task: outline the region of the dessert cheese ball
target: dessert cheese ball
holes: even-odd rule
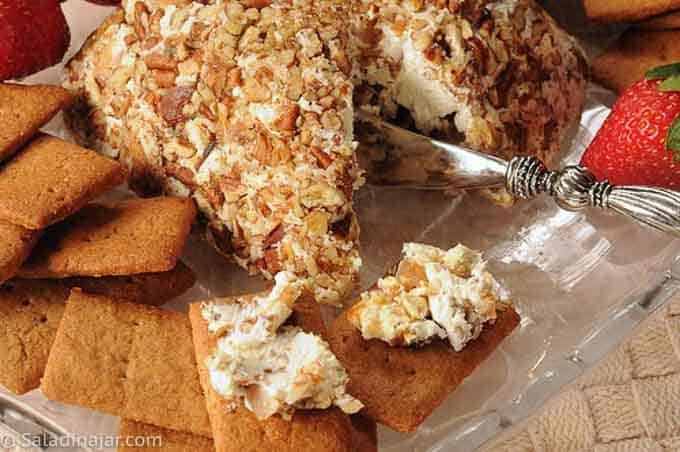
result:
[[[65,85],[79,98],[66,119],[81,142],[125,163],[131,172],[131,186],[142,195],[168,194],[192,197],[200,209],[208,240],[250,272],[270,277],[287,270],[308,281],[318,301],[338,305],[356,287],[361,260],[358,249],[359,226],[352,205],[353,193],[364,183],[356,156],[357,143],[353,128],[355,109],[359,108],[419,130],[465,141],[470,146],[499,155],[534,154],[551,163],[559,151],[561,137],[580,113],[586,79],[584,58],[573,40],[558,28],[540,7],[527,0],[476,1],[360,0],[123,0],[121,8],[98,29],[67,67]]]
[[[67,68],[67,87],[79,93],[81,101],[70,117],[74,130],[84,132],[80,138],[108,155],[118,158],[130,167],[133,188],[145,195],[161,192],[193,197],[204,216],[209,240],[244,267],[269,277],[285,269],[313,282],[316,300],[336,305],[354,287],[361,262],[358,251],[358,228],[351,200],[361,181],[354,151],[352,90],[350,78],[348,10],[344,1],[297,0],[290,2],[234,1],[210,3],[124,0],[124,9],[112,17],[94,35]]]

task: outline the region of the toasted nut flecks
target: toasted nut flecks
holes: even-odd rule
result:
[[[272,4],[272,0],[243,0],[243,4],[249,7],[261,9],[271,5]]]
[[[296,122],[299,115],[299,108],[296,104],[291,106],[288,106],[284,109],[276,120],[274,124],[277,129],[281,130],[290,131],[294,131],[296,126]]]
[[[170,70],[153,70],[152,73],[159,88],[169,88],[175,86],[175,81],[176,75],[174,71]]]
[[[271,93],[269,89],[265,86],[257,81],[258,80],[250,79],[245,82],[243,90],[244,90],[248,102],[262,103],[271,100]]]
[[[171,58],[167,56],[158,54],[151,54],[144,58],[145,63],[149,69],[172,70],[177,67],[177,63]]]
[[[173,126],[181,122],[184,118],[182,110],[187,103],[188,103],[193,92],[193,89],[189,87],[178,87],[171,90],[163,96],[162,95],[158,114],[170,125]]]
[[[331,228],[332,219],[349,217],[348,224],[357,224],[351,204],[353,190],[362,185],[352,138],[352,83],[351,78],[349,4],[344,0],[278,0],[208,1],[123,0],[124,11],[108,22],[66,69],[70,88],[84,94],[83,100],[92,111],[102,112],[86,119],[101,151],[133,144],[136,158],[124,160],[137,177],[164,181],[165,192],[193,196],[206,220],[211,242],[223,253],[229,253],[241,266],[269,277],[285,269],[309,280],[319,302],[338,304],[354,288],[361,262],[358,251],[358,228],[352,227],[342,236]],[[91,69],[105,46],[126,70],[111,78],[105,71],[102,89]],[[125,103],[126,114],[115,116],[121,108],[116,92],[132,98]],[[149,186],[138,180],[134,187]]]
[[[316,158],[319,165],[324,168],[328,168],[332,163],[331,157],[322,150],[316,147],[311,147],[311,151],[315,158]]]
[[[166,164],[166,173],[170,176],[175,178],[189,187],[195,187],[194,176],[193,172],[187,168],[176,164]]]

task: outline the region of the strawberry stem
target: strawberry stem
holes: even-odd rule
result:
[[[669,129],[665,142],[665,146],[667,150],[673,152],[673,158],[674,162],[680,162],[680,114],[675,117],[675,118]]]
[[[645,76],[646,80],[650,80],[667,79],[673,77],[680,76],[680,63],[672,63],[674,64],[665,65],[654,68],[647,72]]]

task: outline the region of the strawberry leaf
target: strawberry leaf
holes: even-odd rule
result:
[[[665,92],[680,91],[680,75],[676,75],[668,78],[658,85],[657,88],[660,91]]]
[[[650,80],[665,79],[671,77],[680,76],[680,63],[676,63],[657,67],[647,72],[645,76],[646,80]]]
[[[673,152],[673,160],[676,162],[680,162],[680,114],[674,120],[670,128],[667,136],[665,145],[667,150]]]

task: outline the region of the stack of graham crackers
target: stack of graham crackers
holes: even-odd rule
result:
[[[192,200],[173,198],[135,199],[112,203],[91,202],[126,179],[121,165],[93,152],[37,131],[72,98],[59,87],[0,84],[0,194],[0,279],[0,385],[19,395],[39,387],[48,399],[81,406],[122,417],[120,451],[215,451],[212,433],[229,444],[218,444],[220,450],[260,450],[373,452],[377,450],[376,424],[359,415],[349,417],[336,409],[296,413],[290,422],[277,417],[260,422],[245,408],[229,414],[222,399],[213,391],[204,397],[207,376],[199,373],[195,350],[208,354],[208,329],[193,330],[188,314],[160,309],[159,305],[191,288],[196,280],[190,269],[178,261],[196,214]],[[317,302],[310,298],[297,303],[295,317],[298,325],[325,337],[326,331]],[[148,445],[140,445],[140,438],[149,438]]]
[[[613,45],[593,61],[592,68],[595,80],[607,87],[619,93],[638,80],[642,79],[648,70],[655,67],[680,61],[680,0],[628,0],[624,1],[602,0],[583,0],[586,13],[590,19],[600,22],[622,22],[633,24]]]
[[[156,413],[174,421],[159,424],[209,435],[202,393],[198,385],[187,315],[150,309],[141,305],[160,305],[189,289],[195,282],[194,273],[179,260],[197,212],[192,201],[178,198],[137,199],[111,203],[93,203],[95,199],[125,181],[125,172],[120,164],[94,152],[37,131],[72,100],[70,94],[59,87],[0,84],[0,291],[0,385],[19,395],[39,387],[49,361],[52,366],[68,365],[83,377],[83,387],[69,386],[69,381],[61,382],[61,388],[70,388],[72,397],[87,395],[85,406],[101,407],[103,411],[122,414],[153,411],[154,407],[142,398],[135,400],[134,393],[157,398],[167,403]],[[67,349],[63,357],[57,342],[57,356],[49,358],[58,330],[94,347],[89,350]],[[167,445],[186,444],[185,450],[208,450],[203,440],[177,432],[165,432]],[[138,423],[123,423],[123,434],[136,434],[154,428]],[[86,372],[95,365],[112,381],[109,385]],[[122,373],[117,364],[128,359],[138,365]],[[137,349],[143,360],[136,362],[125,354]],[[70,322],[74,314],[83,316],[74,329]],[[152,335],[139,345],[134,341],[146,332]],[[131,417],[155,420],[154,416],[135,415]],[[155,359],[161,367],[149,366]],[[83,306],[78,301],[93,299]],[[171,347],[163,351],[161,345]]]
[[[200,302],[192,305],[191,322],[186,313],[172,312],[155,307],[115,301],[111,296],[87,294],[76,288],[70,294],[49,358],[40,389],[51,400],[80,406],[122,417],[120,437],[137,438],[134,448],[122,441],[119,451],[276,451],[376,452],[377,448],[376,424],[360,415],[348,416],[336,409],[297,411],[289,422],[277,415],[261,421],[243,405],[234,411],[228,409],[228,402],[211,388],[205,366],[198,366],[196,356],[206,359],[214,345],[199,311]],[[310,332],[325,336],[326,332],[318,303],[310,296],[296,302],[294,317],[295,324]],[[162,444],[139,445],[139,438],[162,438]]]

